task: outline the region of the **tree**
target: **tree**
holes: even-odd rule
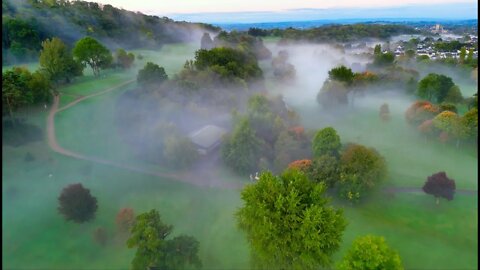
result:
[[[315,157],[319,157],[326,154],[329,155],[337,156],[341,145],[340,138],[336,131],[333,127],[327,127],[318,131],[315,135],[312,145],[313,149],[313,153]]]
[[[385,66],[390,65],[394,62],[395,56],[393,53],[389,52],[384,52],[386,53],[383,53],[376,55],[375,56],[373,64],[377,66]]]
[[[90,190],[85,188],[79,183],[75,184],[72,184],[64,188],[61,193],[58,199],[59,203],[58,211],[64,216],[67,221],[71,220],[75,222],[80,223],[86,222],[91,220],[95,218],[95,213],[98,207],[97,203],[97,199],[90,194]]]
[[[137,77],[137,82],[140,84],[149,86],[152,85],[156,84],[160,84],[167,80],[168,80],[168,76],[165,71],[163,67],[158,66],[158,65],[151,62],[147,62],[143,69],[139,70]]]
[[[419,82],[417,92],[418,96],[432,102],[439,103],[443,102],[447,96],[450,89],[455,85],[450,77],[445,76],[440,74],[430,73]]]
[[[328,73],[331,80],[335,80],[346,83],[348,85],[349,85],[353,82],[354,76],[355,75],[350,68],[348,68],[342,65],[342,66],[331,69]]]
[[[27,84],[30,79],[31,75],[29,71],[25,69],[21,68],[16,68],[2,73],[2,105],[3,109],[2,114],[4,115],[8,113],[12,122],[14,122],[14,111],[15,111],[22,106],[33,103],[33,95],[28,89]]]
[[[385,180],[387,171],[385,160],[374,148],[368,148],[362,145],[354,144],[350,144],[342,153],[340,161],[341,165],[340,171],[339,192],[340,196],[352,202],[357,202],[367,194],[379,186],[379,184]]]
[[[58,82],[64,80],[68,82],[73,77],[77,76],[82,75],[83,69],[82,65],[74,60],[72,54],[63,41],[56,37],[51,39],[48,39],[42,42],[42,48],[39,59],[40,65],[41,70],[48,74],[49,79],[54,82]]]
[[[324,183],[328,188],[332,188],[339,182],[340,178],[340,164],[337,158],[333,156],[329,155],[323,155],[314,159],[313,163],[308,172],[308,174],[313,181],[317,183]]]
[[[457,85],[453,85],[448,91],[446,96],[445,97],[444,101],[456,104],[457,103],[459,103],[464,100],[463,99],[460,89]]]
[[[388,121],[390,118],[390,114],[389,107],[387,103],[383,103],[380,108],[380,112],[379,114],[380,118],[384,121]]]
[[[103,45],[93,38],[89,37],[85,37],[77,41],[73,50],[73,54],[77,61],[81,62],[84,66],[88,64],[92,69],[95,76],[98,76],[100,73],[100,69],[104,69],[110,66],[113,58],[109,50]]]
[[[108,237],[107,233],[105,229],[101,227],[98,227],[93,233],[93,237],[94,241],[102,246],[105,246],[107,241]]]
[[[122,208],[118,213],[115,220],[117,227],[120,232],[129,232],[132,227],[135,221],[135,217],[134,210],[131,208]]]
[[[374,55],[380,55],[382,53],[381,44],[377,44],[376,46],[375,44],[374,51]]]
[[[433,119],[433,124],[436,128],[449,134],[452,134],[453,130],[455,126],[455,123],[458,119],[458,115],[456,113],[449,111],[443,111],[434,118]]]
[[[165,138],[163,156],[171,168],[176,168],[181,169],[186,168],[192,165],[196,161],[198,157],[198,153],[197,149],[190,139],[178,135],[176,136],[168,136]]]
[[[416,101],[408,108],[405,114],[406,120],[408,123],[417,126],[427,120],[431,119],[437,115],[440,111],[439,107],[427,101]]]
[[[324,197],[325,188],[324,184],[317,184],[309,180],[305,174],[297,170],[288,170],[279,176],[274,176],[268,172],[262,173],[256,184],[248,185],[242,190],[241,195],[244,204],[236,214],[239,227],[247,234],[247,238],[250,245],[255,268],[266,269],[313,269],[330,266],[332,262],[331,255],[339,249],[342,235],[346,225],[342,210],[333,208],[330,204],[328,199]]]
[[[209,50],[213,48],[214,48],[214,44],[212,39],[209,33],[204,33],[201,39],[201,49]]]
[[[116,64],[121,67],[125,69],[126,69],[130,68],[133,63],[135,59],[135,55],[134,57],[133,53],[128,53],[123,49],[119,48],[116,52]]]
[[[198,256],[199,243],[195,238],[188,236],[179,236],[170,240],[166,240],[173,230],[173,226],[165,224],[162,220],[158,211],[152,209],[148,212],[138,215],[134,224],[131,230],[131,236],[127,241],[128,248],[137,248],[132,264],[133,270],[143,270],[151,268],[156,268],[170,270],[183,268],[188,264],[198,267],[202,264]]]
[[[462,116],[460,120],[460,124],[465,128],[466,132],[466,137],[471,140],[477,142],[478,138],[478,109],[476,108],[472,108],[466,113]]]
[[[452,179],[448,178],[445,172],[439,172],[427,177],[427,180],[422,189],[426,193],[432,195],[436,198],[436,203],[438,206],[440,198],[444,198],[448,200],[453,200],[454,194],[456,188],[455,181]]]
[[[418,130],[425,135],[425,140],[426,140],[428,136],[432,135],[434,131],[433,126],[433,122],[431,119],[427,119],[429,120],[426,120],[421,124],[417,127]]]
[[[405,51],[405,55],[410,59],[414,57],[415,55],[415,51],[411,49]]]
[[[312,161],[308,159],[304,159],[302,160],[297,160],[292,162],[288,165],[288,169],[294,169],[299,170],[305,173],[306,173],[310,170],[312,165]]]
[[[460,50],[459,59],[460,64],[464,64],[465,62],[466,52],[466,48],[464,47],[463,46]]]
[[[325,109],[336,108],[336,107],[348,104],[348,97],[347,95],[350,89],[346,87],[345,83],[337,81],[336,80],[332,81],[327,80],[324,83],[317,96],[317,100]]]
[[[239,120],[232,133],[232,134],[225,138],[222,148],[222,158],[228,167],[232,168],[236,172],[240,174],[246,174],[251,173],[258,169],[257,167],[257,163],[260,158],[261,154],[262,141],[257,138],[254,131],[251,127],[248,119],[244,118]]]
[[[347,252],[343,259],[338,266],[338,270],[375,270],[380,269],[399,270],[403,270],[403,268],[399,254],[388,246],[384,238],[382,237],[370,235],[368,235],[361,237],[357,237],[354,241],[351,247]]]

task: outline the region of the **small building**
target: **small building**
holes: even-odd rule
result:
[[[223,136],[227,133],[226,129],[213,125],[207,125],[197,130],[190,133],[189,137],[193,143],[197,146],[197,151],[202,155],[206,155],[210,153],[217,148],[220,144]]]

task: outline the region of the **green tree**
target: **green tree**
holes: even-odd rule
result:
[[[466,113],[462,116],[460,120],[460,124],[464,129],[466,133],[466,138],[471,140],[477,142],[478,138],[478,109],[476,108],[472,108]]]
[[[379,184],[385,180],[387,171],[385,160],[374,148],[368,148],[362,145],[354,144],[350,144],[342,153],[340,161],[341,163],[339,187],[339,193],[341,197],[353,202],[356,202],[379,186]]]
[[[415,51],[411,49],[405,51],[405,55],[410,59],[414,57],[415,55]]]
[[[137,77],[137,82],[143,85],[149,86],[157,84],[160,84],[167,80],[168,80],[168,76],[165,71],[163,67],[158,66],[158,65],[151,62],[147,62],[143,69],[139,70]]]
[[[177,135],[175,136],[166,136],[164,143],[165,147],[164,148],[163,155],[170,167],[182,169],[190,166],[197,160],[198,156],[198,152],[195,146],[190,139]]]
[[[49,79],[54,82],[58,82],[62,80],[66,80],[68,82],[72,77],[82,75],[83,69],[82,65],[74,60],[72,54],[64,43],[58,38],[51,38],[53,39],[48,39],[42,42],[42,48],[39,59],[40,65],[41,70],[48,74]]]
[[[130,68],[133,63],[135,59],[135,55],[134,57],[133,53],[128,53],[123,49],[119,48],[121,49],[117,49],[115,57],[116,59],[116,65],[126,69]]]
[[[387,53],[382,53],[375,56],[373,64],[377,66],[385,66],[393,64],[394,60],[395,60],[395,56],[394,54],[390,52],[385,52]]]
[[[462,100],[463,102],[463,97],[461,93],[460,89],[457,85],[453,85],[448,91],[446,96],[444,100],[446,102],[455,103],[453,104],[460,103]]]
[[[349,85],[353,82],[354,76],[355,75],[350,68],[348,68],[342,65],[342,66],[331,69],[328,73],[331,80],[335,80],[346,83],[348,85]]]
[[[266,269],[316,269],[330,266],[332,262],[331,257],[339,248],[346,223],[342,210],[338,210],[333,208],[324,194],[326,187],[322,184],[317,184],[309,180],[306,175],[297,170],[288,170],[279,176],[274,176],[268,172],[262,173],[259,180],[254,184],[246,186],[242,191],[241,195],[244,205],[239,210],[236,215],[239,226],[247,235],[253,258],[252,262],[255,268]]]
[[[331,188],[335,186],[339,182],[340,178],[340,164],[337,158],[333,156],[329,155],[323,155],[313,160],[312,164],[306,174],[315,182],[319,183],[323,182],[327,187]]]
[[[440,103],[444,101],[447,96],[450,89],[455,85],[450,77],[445,76],[440,74],[430,73],[418,83],[417,95],[422,98],[435,103]]]
[[[110,51],[103,45],[92,37],[85,37],[77,41],[73,50],[73,54],[77,61],[81,62],[84,66],[88,64],[92,69],[95,76],[98,76],[100,73],[100,69],[104,69],[110,66],[113,59]]]
[[[31,77],[31,75],[29,71],[23,68],[16,68],[2,73],[2,106],[3,108],[2,115],[9,114],[12,124],[14,121],[14,112],[22,106],[33,103],[33,95],[28,89],[27,85]]]
[[[131,236],[127,241],[128,248],[137,248],[132,264],[133,270],[144,270],[150,268],[156,268],[168,270],[183,268],[188,264],[198,267],[202,265],[198,256],[199,243],[195,238],[188,236],[179,236],[167,241],[167,238],[173,230],[173,226],[165,224],[162,220],[158,211],[152,209],[148,212],[138,215],[131,230]]]
[[[247,118],[243,118],[237,123],[231,135],[226,138],[222,147],[222,157],[227,166],[231,168],[236,172],[242,174],[246,174],[251,173],[257,169],[257,163],[261,157],[262,141],[257,138],[253,129],[251,128],[249,120]]]
[[[464,47],[463,46],[460,50],[459,59],[460,64],[464,64],[465,62],[466,52],[466,48]]]
[[[389,247],[383,237],[367,235],[355,239],[351,247],[347,252],[343,259],[339,264],[337,268],[339,270],[377,270],[381,269],[398,270],[403,270],[403,268],[400,257],[397,252]]]
[[[458,116],[456,113],[449,111],[444,111],[439,114],[433,118],[432,122],[433,124],[436,128],[449,134],[452,134],[455,126],[455,122],[458,121]]]
[[[380,55],[382,53],[381,44],[377,44],[376,46],[375,44],[374,51],[374,55]]]
[[[341,146],[340,138],[336,131],[333,127],[327,127],[320,130],[315,134],[312,145],[313,149],[313,153],[315,157],[319,157],[326,154],[329,155],[337,156]]]

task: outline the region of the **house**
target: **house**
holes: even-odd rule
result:
[[[206,155],[210,153],[214,150],[220,145],[222,138],[227,132],[227,130],[217,126],[213,125],[207,125],[191,133],[190,133],[189,137],[196,147],[198,152],[202,155]]]

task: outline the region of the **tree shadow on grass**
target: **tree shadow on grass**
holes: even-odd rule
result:
[[[42,129],[37,126],[26,123],[21,120],[17,120],[14,124],[10,121],[2,120],[2,127],[3,130],[2,135],[2,145],[6,145],[10,146],[17,147],[24,145],[31,142],[41,141],[44,135]]]

